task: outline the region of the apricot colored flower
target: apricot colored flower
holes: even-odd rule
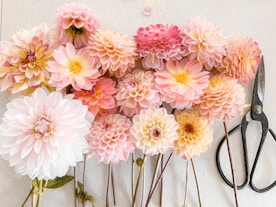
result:
[[[61,46],[55,50],[53,54],[54,60],[48,62],[48,69],[51,73],[51,77],[48,83],[52,86],[57,87],[57,89],[62,89],[70,85],[76,90],[80,90],[83,89],[87,90],[91,90],[97,79],[100,75],[99,70],[100,65],[95,58],[90,57],[88,48],[82,48],[77,51],[71,43],[67,43],[65,47]]]
[[[68,3],[59,8],[57,12],[55,20],[56,24],[56,31],[58,38],[59,42],[64,46],[68,42],[73,43],[74,47],[78,49],[82,47],[85,47],[88,43],[89,36],[94,33],[98,29],[100,25],[99,21],[90,8],[86,4],[80,3]]]
[[[179,109],[190,108],[196,99],[197,100],[203,94],[204,90],[208,85],[209,76],[209,72],[205,71],[202,71],[202,65],[195,61],[192,60],[187,62],[183,61],[171,61],[167,62],[163,70],[159,70],[155,72],[155,77],[156,87],[160,92],[162,101],[164,101],[171,105],[171,107]]]
[[[211,127],[211,124],[208,119],[201,116],[196,111],[192,110],[184,110],[182,111],[178,111],[174,114],[177,122],[179,126],[177,133],[179,138],[174,141],[174,147],[173,152],[177,155],[182,157],[185,159],[190,159],[196,157],[198,157],[201,153],[206,151],[210,147],[213,140],[213,131]]]
[[[119,114],[104,114],[104,115],[96,117],[91,127],[90,134],[87,138],[89,145],[90,153],[95,155],[100,163],[101,162],[106,164],[113,163],[117,163],[121,160],[126,161],[130,153],[134,151],[135,147],[132,136],[130,133],[130,128],[132,124],[130,120],[126,116]]]
[[[88,112],[87,107],[82,105],[81,101],[74,100],[72,95],[63,96],[60,92],[50,92],[41,88],[37,88],[31,96],[25,96],[13,99],[7,106],[7,110],[5,113],[0,126],[0,153],[4,159],[8,159],[10,166],[15,167],[16,172],[22,175],[27,175],[32,179],[36,178],[48,180],[63,176],[66,174],[70,166],[75,166],[77,161],[83,161],[83,153],[87,152],[88,148],[86,137],[89,134],[91,122],[93,118]]]
[[[116,96],[117,102],[118,107],[119,105],[121,111],[126,115],[130,117],[135,114],[139,113],[141,109],[145,108],[149,108],[153,106],[159,106],[161,103],[160,95],[159,94],[155,87],[154,76],[152,71],[144,71],[139,69],[135,69],[132,73],[127,73],[124,77],[120,79],[117,86],[118,92]]]
[[[104,29],[99,29],[95,34],[90,36],[89,41],[90,56],[97,58],[101,64],[101,73],[104,74],[108,71],[108,75],[114,77],[119,78],[123,76],[128,72],[130,72],[135,65],[135,61],[136,55],[135,50],[136,48],[134,40],[128,35],[122,35],[116,32],[110,30]]]
[[[34,28],[30,31],[26,30],[22,30],[14,35],[10,41],[1,42],[1,46],[0,54],[2,58],[2,62],[0,66],[0,90],[2,91],[7,90],[13,94],[20,93],[29,93],[33,92],[36,88],[48,84],[48,80],[50,75],[46,68],[47,62],[52,59],[52,53],[55,47],[55,39],[52,31],[46,25],[42,25]]]
[[[239,83],[248,83],[253,79],[254,79],[257,68],[260,62],[260,59],[261,51],[258,46],[258,43],[252,40],[252,38],[248,37],[234,37],[236,38],[231,38],[226,46],[226,55],[223,60],[222,64],[225,74],[238,80]]]
[[[182,29],[182,43],[185,48],[185,56],[189,56],[190,59],[194,59],[201,63],[206,70],[210,70],[215,67],[215,68],[220,66],[223,57],[226,53],[224,48],[226,44],[226,40],[223,35],[221,30],[213,25],[208,21],[206,17],[201,17],[197,17],[191,18],[189,22],[185,24]]]
[[[88,106],[88,110],[96,116],[98,113],[103,114],[101,113],[109,112],[116,108],[116,102],[115,98],[117,91],[116,86],[116,82],[114,81],[110,78],[100,77],[95,83],[95,84],[91,90],[82,90],[78,91],[73,89],[72,91],[75,99],[81,100],[83,104]]]
[[[199,114],[208,118],[209,120],[213,120],[213,119],[225,121],[229,118],[231,120],[235,118],[237,114],[242,112],[244,107],[245,97],[244,89],[241,85],[237,83],[237,80],[224,75],[215,75],[210,78],[209,86],[205,89],[204,93],[200,98],[199,103],[195,104],[193,107],[198,110]]]
[[[131,133],[134,137],[136,143],[136,147],[141,150],[142,150],[144,154],[154,155],[160,153],[164,154],[168,150],[172,148],[174,141],[178,138],[177,131],[178,125],[173,115],[168,114],[166,108],[151,108],[147,109],[142,109],[139,114],[135,115],[133,118],[133,125],[130,130]]]
[[[142,60],[143,67],[147,69],[163,69],[164,61],[173,60],[180,60],[184,54],[184,49],[181,43],[182,40],[180,36],[180,31],[177,25],[167,25],[157,24],[155,25],[151,25],[147,27],[140,27],[137,31],[137,33],[134,38],[137,44],[137,50],[138,55]]]

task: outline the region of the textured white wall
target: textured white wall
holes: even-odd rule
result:
[[[213,23],[221,28],[226,35],[248,35],[257,41],[264,55],[266,68],[266,94],[264,108],[270,122],[270,126],[276,130],[276,98],[275,94],[276,82],[276,50],[276,0],[210,0],[206,1],[200,0],[154,0],[152,16],[146,17],[140,13],[146,0],[87,0],[82,2],[87,3],[95,12],[104,27],[123,33],[134,35],[138,27],[158,23],[173,23],[181,26],[185,22],[192,16],[204,15]],[[47,0],[3,0],[3,24],[2,39],[7,40],[17,31],[22,28],[29,29],[44,22],[51,24],[55,11],[61,4],[72,1],[58,0],[53,1]],[[223,124],[216,122],[214,126],[215,133],[214,142],[210,150],[194,161],[197,169],[201,190],[202,202],[204,207],[222,206],[223,207],[234,206],[233,193],[231,189],[222,182],[215,165],[215,151],[219,141],[223,134]],[[31,186],[28,178],[17,175],[7,162],[0,158],[0,207],[17,207],[21,205]],[[182,205],[184,195],[185,175],[185,162],[178,158],[174,157],[168,168],[164,177],[164,207],[177,207]],[[87,191],[95,197],[97,207],[104,207],[107,168],[93,158],[88,161],[86,175]],[[268,140],[256,171],[255,180],[257,185],[264,185],[276,179],[276,143]],[[117,195],[117,207],[130,207],[130,161],[114,166],[116,191]],[[258,207],[262,206],[271,207],[276,206],[276,188],[264,194],[257,194],[248,187],[238,192],[240,207]],[[73,182],[57,190],[47,190],[43,198],[42,207],[55,207],[60,206],[73,207]],[[253,136],[248,138],[249,150],[249,160],[251,166],[260,137]],[[196,191],[192,174],[190,173],[189,206],[198,206]],[[0,94],[0,116],[5,111],[5,105],[8,100],[5,94]],[[238,177],[242,177],[241,159],[236,157],[235,159]],[[252,85],[247,87],[247,100],[250,102]],[[253,123],[250,135],[259,130],[258,125]],[[233,126],[240,121],[240,117],[227,125]],[[150,162],[147,162],[147,173],[149,176]],[[154,201],[152,206],[158,206],[158,202]],[[239,150],[236,146],[235,151]]]

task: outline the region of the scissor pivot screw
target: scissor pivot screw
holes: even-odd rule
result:
[[[262,110],[262,106],[258,105],[255,105],[253,109],[254,113],[257,114],[261,114]]]

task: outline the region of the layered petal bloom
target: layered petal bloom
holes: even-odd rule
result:
[[[180,31],[177,25],[167,25],[157,24],[155,25],[151,25],[147,27],[140,27],[137,31],[137,33],[134,38],[137,44],[137,50],[138,55],[142,60],[143,67],[147,69],[163,69],[164,61],[173,60],[179,60],[183,57],[184,53],[184,48],[181,42],[182,40],[180,36]]]
[[[168,114],[166,108],[150,108],[148,109],[142,109],[139,114],[135,115],[133,118],[133,125],[130,130],[131,133],[134,137],[136,143],[136,147],[141,150],[142,150],[144,154],[154,155],[160,153],[164,154],[168,150],[172,148],[174,142],[178,137],[176,130],[178,129],[178,125],[173,115]]]
[[[99,29],[95,34],[90,36],[89,41],[90,56],[97,58],[101,64],[101,74],[105,74],[107,71],[109,76],[114,76],[117,78],[124,76],[128,72],[130,72],[135,65],[135,61],[136,55],[135,50],[136,48],[134,40],[128,35],[122,35],[116,32],[110,30],[104,29]]]
[[[174,115],[179,127],[177,131],[178,139],[174,141],[174,147],[173,152],[177,155],[182,157],[185,159],[190,159],[196,157],[198,157],[201,153],[206,151],[210,147],[213,140],[213,131],[211,127],[211,124],[208,119],[201,116],[196,111],[192,110],[185,110],[181,111],[177,111]]]
[[[88,106],[88,110],[96,116],[98,113],[103,114],[103,113],[113,111],[116,107],[116,101],[115,97],[117,92],[116,86],[116,82],[114,81],[110,78],[100,77],[96,82],[92,89],[90,90],[82,90],[78,91],[73,89],[72,91],[74,95],[74,98],[77,99],[81,100],[83,104]]]
[[[92,10],[85,4],[81,3],[68,3],[59,8],[56,15],[55,19],[56,27],[56,31],[58,38],[59,42],[64,45],[68,42],[72,43],[77,49],[84,47],[88,44],[88,40],[90,35],[94,33],[100,26],[99,21]]]
[[[144,71],[139,69],[135,69],[132,73],[127,73],[124,77],[120,79],[117,86],[118,92],[116,96],[117,104],[122,112],[126,115],[130,117],[140,112],[141,109],[148,108],[160,105],[161,103],[160,95],[156,89],[154,80],[154,76],[152,71]]]
[[[231,78],[227,76],[218,74],[211,77],[209,85],[206,89],[204,93],[200,98],[199,102],[192,107],[198,110],[199,114],[206,117],[210,120],[214,120],[213,119],[225,121],[229,118],[231,120],[235,118],[237,114],[242,112],[244,107],[245,97],[245,93],[243,87],[239,84],[238,84],[236,79]]]
[[[67,43],[65,47],[61,46],[55,50],[53,54],[54,60],[48,62],[48,71],[51,72],[51,76],[49,82],[51,86],[57,87],[57,89],[62,89],[70,85],[76,90],[80,90],[83,89],[87,90],[91,90],[97,79],[100,76],[99,69],[100,66],[98,61],[94,58],[89,55],[89,50],[86,48],[82,48],[77,51],[71,43]]]
[[[114,114],[108,113],[110,114],[105,114],[101,116],[97,116],[91,127],[90,134],[87,138],[89,145],[90,153],[95,154],[99,162],[102,162],[106,164],[113,163],[117,163],[121,160],[126,161],[130,153],[134,151],[135,147],[132,136],[130,133],[130,128],[132,124],[130,120],[126,116],[119,114]]]
[[[87,152],[88,148],[86,137],[90,131],[90,124],[93,119],[92,115],[88,113],[87,107],[82,105],[81,101],[72,99],[73,95],[62,96],[61,92],[55,92],[49,93],[44,89],[38,87],[31,96],[26,96],[13,99],[7,106],[7,110],[5,113],[0,126],[0,153],[2,157],[8,160],[10,165],[15,167],[16,172],[22,175],[27,175],[32,179],[36,178],[41,179],[53,179],[58,176],[59,177],[64,176],[67,172],[70,166],[75,166],[77,161],[83,161],[83,153]]]
[[[167,62],[163,70],[159,70],[155,72],[155,77],[156,87],[159,91],[161,95],[161,99],[171,105],[171,107],[179,109],[190,108],[195,101],[203,94],[204,90],[208,85],[209,76],[209,72],[205,71],[202,71],[202,65],[195,61],[193,60],[187,62],[183,61],[171,61]]]
[[[260,62],[261,51],[258,46],[258,43],[252,40],[252,38],[248,37],[241,37],[243,36],[239,37],[231,38],[226,46],[226,55],[223,60],[222,64],[223,72],[225,72],[225,74],[238,80],[239,83],[248,83],[253,79],[254,79],[257,68]]]
[[[189,22],[185,24],[182,29],[182,43],[185,48],[185,56],[189,56],[190,59],[194,59],[198,61],[203,65],[206,70],[210,70],[215,67],[215,68],[220,66],[223,57],[226,53],[225,48],[224,48],[227,42],[220,29],[216,27],[209,22],[206,17],[201,17],[197,17],[191,18]]]
[[[0,91],[7,90],[13,94],[20,93],[29,93],[33,92],[36,88],[43,85],[47,85],[50,75],[46,68],[47,62],[52,59],[52,53],[55,47],[56,47],[55,38],[52,31],[46,25],[42,25],[34,28],[30,31],[26,30],[22,30],[14,35],[10,41],[1,42],[0,51],[0,55],[2,60],[0,66]]]

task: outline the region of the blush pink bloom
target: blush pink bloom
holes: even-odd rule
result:
[[[222,59],[226,52],[224,48],[227,42],[220,29],[216,27],[209,22],[206,17],[195,17],[190,19],[190,21],[183,26],[182,31],[182,43],[185,48],[185,56],[189,56],[190,59],[194,59],[201,63],[206,70],[210,70],[219,66],[220,66]]]
[[[205,71],[202,71],[202,65],[195,61],[192,60],[187,62],[183,61],[171,61],[167,62],[163,70],[159,70],[155,72],[155,77],[156,87],[159,91],[161,95],[161,99],[171,105],[171,107],[179,109],[190,108],[196,99],[197,100],[203,94],[204,90],[208,85],[209,76],[209,72]]]
[[[114,81],[110,78],[100,77],[95,83],[95,84],[91,90],[82,90],[78,91],[73,89],[72,91],[75,99],[81,100],[83,104],[88,106],[88,110],[96,116],[98,113],[103,114],[101,113],[109,112],[115,109],[116,107],[116,102],[115,98],[117,91],[116,86],[116,82]]]
[[[131,73],[126,74],[123,78],[119,80],[117,87],[118,88],[118,92],[116,96],[117,102],[118,107],[119,105],[121,111],[126,115],[130,117],[134,115],[139,113],[141,109],[145,108],[149,108],[153,106],[159,106],[161,103],[160,95],[159,94],[155,87],[154,76],[152,71],[145,71],[138,69],[136,69]]]
[[[88,146],[86,138],[90,131],[91,123],[93,119],[92,115],[88,113],[87,107],[82,105],[81,101],[73,100],[73,95],[62,96],[60,92],[50,92],[41,88],[37,88],[31,96],[26,96],[13,99],[7,106],[7,110],[5,113],[0,126],[0,153],[4,159],[8,160],[10,165],[15,167],[16,172],[22,175],[27,175],[32,179],[38,178],[46,180],[64,176],[68,171],[70,166],[75,166],[76,162],[83,161],[83,153],[88,152]]]
[[[52,31],[46,25],[42,25],[34,28],[30,31],[26,30],[22,30],[14,35],[10,41],[1,42],[0,51],[1,60],[0,69],[0,91],[4,91],[6,90],[12,93],[12,94],[21,93],[27,94],[32,92],[38,87],[49,84],[48,83],[50,75],[46,68],[47,62],[52,59],[52,53],[55,47],[56,47],[55,38]]]
[[[215,75],[210,78],[209,86],[205,90],[198,103],[193,106],[194,108],[198,110],[199,114],[206,117],[210,120],[220,120],[225,121],[229,119],[230,120],[234,119],[238,114],[243,112],[245,99],[245,93],[243,87],[237,83],[237,80],[224,75]]]
[[[104,114],[104,115],[96,117],[95,121],[93,122],[91,127],[90,134],[87,138],[89,145],[90,153],[95,154],[99,162],[102,162],[106,164],[113,163],[117,163],[121,160],[127,161],[129,154],[133,152],[135,148],[132,135],[130,133],[130,128],[132,124],[130,120],[126,116],[119,114]]]
[[[155,25],[151,25],[147,27],[140,27],[137,31],[137,33],[134,38],[137,44],[137,50],[138,55],[142,60],[143,67],[147,69],[163,69],[164,61],[173,60],[180,60],[184,54],[184,49],[181,43],[182,40],[180,36],[180,32],[179,28],[175,25],[167,25],[157,24]]]
[[[161,153],[163,154],[167,152],[167,150],[171,150],[174,142],[178,137],[176,130],[178,129],[178,125],[173,115],[168,114],[166,108],[151,108],[147,109],[142,109],[139,114],[135,115],[133,118],[133,125],[130,130],[131,134],[133,135],[138,149],[142,150],[144,154],[154,155]]]
[[[100,65],[95,58],[90,57],[88,48],[82,48],[77,51],[71,43],[67,43],[65,47],[61,46],[55,50],[53,54],[54,60],[48,62],[48,71],[51,72],[51,77],[49,81],[49,84],[54,87],[57,87],[57,89],[62,89],[70,85],[76,90],[80,90],[83,89],[87,90],[91,90],[97,79],[100,75],[99,70]]]
[[[136,48],[134,40],[128,35],[122,35],[116,32],[110,30],[104,29],[99,29],[95,34],[90,36],[89,43],[90,55],[95,58],[98,59],[101,65],[101,73],[104,74],[108,71],[108,75],[114,77],[119,78],[123,76],[128,72],[132,71],[135,65],[136,54],[135,51]]]
[[[56,24],[56,31],[58,38],[59,42],[64,46],[68,42],[73,43],[74,47],[78,49],[87,45],[89,36],[94,33],[99,28],[100,24],[97,18],[94,14],[92,10],[85,4],[81,3],[69,3],[64,5],[58,9],[55,20]]]
[[[222,64],[223,72],[225,72],[225,74],[238,80],[239,83],[248,83],[253,79],[254,79],[257,68],[260,62],[261,51],[259,48],[258,43],[252,40],[252,38],[248,37],[236,37],[230,39],[226,47],[226,55],[223,60]]]

